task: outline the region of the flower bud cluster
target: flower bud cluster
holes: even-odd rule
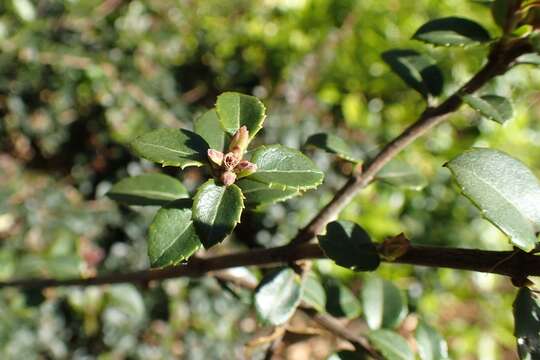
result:
[[[257,168],[256,164],[250,162],[242,159],[249,143],[249,132],[245,126],[242,126],[234,135],[231,140],[228,151],[225,155],[223,152],[213,149],[208,149],[208,157],[221,182],[226,186],[233,184],[237,179],[248,176],[256,172]]]

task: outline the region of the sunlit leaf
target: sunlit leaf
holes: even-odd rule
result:
[[[371,329],[388,328],[394,328],[403,320],[407,313],[407,306],[405,298],[399,289],[391,282],[375,277],[370,277],[364,283],[362,290],[362,302],[364,310],[364,315],[368,325]]]
[[[284,268],[266,275],[261,282],[255,292],[255,307],[258,316],[263,322],[274,325],[279,325],[285,323],[294,313],[301,300],[302,288],[300,278],[291,268]]]
[[[322,183],[324,176],[323,172],[317,168],[315,164],[307,157],[299,151],[280,145],[273,145],[269,146],[262,146],[256,149],[252,155],[251,162],[257,164],[257,171],[246,179],[248,179],[267,184],[269,187],[284,190],[305,190],[314,188]]]
[[[510,239],[513,244],[526,251],[532,250],[537,242],[536,232],[540,230],[540,183],[533,173],[521,162],[500,151],[484,148],[477,148],[466,152],[446,164],[452,172],[464,195],[470,199],[482,212],[483,216],[503,231]]]
[[[447,343],[435,329],[423,321],[419,321],[415,334],[416,342],[418,350],[418,354],[421,360],[443,360],[448,359]]]
[[[216,109],[223,128],[227,132],[232,135],[242,126],[246,126],[252,139],[261,128],[265,118],[265,108],[262,102],[255,97],[243,94],[232,92],[226,92],[217,97]]]
[[[188,192],[180,181],[172,177],[162,174],[152,173],[154,174],[146,174],[125,178],[114,185],[106,195],[114,200],[127,205],[157,205],[162,206],[172,201],[183,198],[189,197]]]
[[[257,209],[269,204],[287,200],[288,199],[300,195],[300,191],[292,189],[288,190],[283,190],[274,188],[270,188],[268,184],[263,183],[251,180],[248,178],[243,178],[236,182],[236,186],[240,187],[245,198],[245,203],[247,207]]]
[[[207,151],[209,147],[207,142],[196,133],[183,129],[174,129],[164,128],[149,132],[138,137],[131,143],[131,147],[137,155],[148,160],[162,164],[164,166],[177,166],[183,168],[190,166],[201,166],[206,160]]]
[[[217,110],[213,109],[206,112],[194,121],[194,131],[204,139],[208,144],[210,148],[222,151],[224,150],[225,143],[225,139],[226,135],[224,131],[221,127],[219,119],[216,111]]]
[[[149,228],[148,247],[148,253],[152,267],[161,267],[176,264],[187,259],[200,248],[201,243],[193,225],[191,209],[184,203],[180,201],[171,204],[159,210],[156,214]]]
[[[465,102],[488,119],[495,121],[501,124],[511,119],[513,115],[513,108],[511,103],[506,98],[495,95],[486,95],[479,97],[472,95],[466,95],[462,97]]]
[[[202,243],[207,249],[222,241],[227,236],[231,233],[236,225],[240,221],[240,217],[243,207],[243,197],[240,188],[233,184],[229,186],[217,185],[212,178],[199,188],[194,198],[193,207],[193,218],[195,227]]]
[[[456,17],[447,17],[430,21],[420,27],[412,38],[419,40],[435,45],[449,46],[453,45],[457,45],[461,46],[466,45],[485,42],[490,40],[490,35],[480,24],[468,19]]]
[[[380,352],[381,352],[386,360],[414,360],[414,355],[405,339],[397,333],[393,331],[381,329],[369,332],[367,335],[372,346]]]

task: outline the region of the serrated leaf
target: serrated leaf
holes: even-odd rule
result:
[[[446,165],[451,171],[462,190],[463,194],[467,197],[481,210],[484,217],[495,225],[508,236],[513,244],[525,251],[529,251],[533,249],[537,241],[535,233],[540,230],[540,183],[534,175],[524,164],[504,153],[496,150],[483,148],[477,148],[466,152],[451,161]]]
[[[203,245],[207,249],[222,241],[227,236],[231,233],[236,225],[240,220],[241,213],[244,206],[242,192],[235,184],[229,186],[217,185],[213,179],[210,179],[199,188],[194,198],[193,207],[193,218],[195,227]]]
[[[471,95],[464,95],[462,98],[467,104],[487,118],[502,124],[512,118],[513,114],[513,108],[511,103],[506,98],[495,95],[486,95],[479,97]]]
[[[305,190],[315,188],[323,182],[324,175],[309,158],[297,150],[280,145],[273,145],[269,146],[262,146],[256,149],[252,155],[251,162],[257,164],[257,171],[253,174],[246,178],[248,179],[266,184],[272,188],[284,190]]]
[[[361,161],[361,157],[356,154],[352,148],[346,141],[339,137],[335,135],[326,133],[318,133],[310,136],[305,142],[304,147],[308,147],[312,146],[323,150],[329,153],[334,154],[343,159],[349,161],[353,162],[357,162]]]
[[[201,244],[200,240],[195,230],[192,219],[192,212],[185,202],[180,201],[171,204],[166,207],[160,209],[156,214],[149,228],[148,253],[152,267],[161,267],[176,264],[187,259],[200,248]]]
[[[514,320],[515,324],[514,335],[517,341],[517,346],[520,359],[532,360],[540,358],[540,302],[535,294],[527,288],[523,286],[519,291],[513,305]]]
[[[243,178],[236,182],[237,186],[240,187],[245,198],[246,207],[258,209],[266,205],[287,200],[288,199],[300,195],[300,192],[296,190],[283,190],[270,188],[268,184],[263,183],[251,180],[248,178]]]
[[[224,150],[225,142],[226,135],[221,126],[216,110],[213,109],[206,112],[194,121],[194,131],[204,139],[208,144],[210,148],[222,151]]]
[[[417,91],[425,97],[429,95],[437,96],[442,92],[443,84],[443,75],[436,63],[431,57],[419,53],[413,50],[405,49],[395,49],[383,53],[382,58],[399,77],[408,85]]]
[[[370,342],[376,350],[377,350],[383,355],[386,360],[414,360],[414,355],[405,339],[397,333],[393,331],[381,329],[369,332],[367,335]]]
[[[260,320],[271,325],[279,325],[285,323],[294,313],[301,300],[302,293],[302,289],[300,277],[291,268],[285,268],[270,273],[265,276],[255,291],[255,309]]]
[[[416,343],[420,360],[443,360],[448,359],[448,350],[446,342],[435,329],[423,321],[420,321],[415,332]]]
[[[162,174],[146,174],[125,178],[117,183],[107,192],[107,196],[114,200],[127,205],[153,205],[162,206],[170,202],[175,200],[189,197],[188,192],[180,181],[172,177]]]
[[[303,289],[302,300],[307,304],[311,306],[315,309],[320,312],[324,312],[326,304],[326,294],[324,288],[321,283],[317,275],[313,272],[309,272],[305,277],[303,281]]]
[[[330,314],[337,317],[346,317],[350,319],[356,318],[360,315],[362,310],[361,307],[360,302],[356,296],[347,287],[340,283],[335,281],[327,281],[324,285],[326,296],[326,311]]]
[[[405,298],[399,289],[391,282],[375,277],[370,277],[364,283],[362,290],[362,302],[364,310],[364,315],[368,325],[371,329],[388,328],[393,328],[399,325],[407,314],[407,306]]]
[[[131,143],[131,147],[137,155],[148,160],[162,164],[164,166],[177,166],[183,168],[190,166],[201,166],[206,160],[207,151],[209,147],[208,144],[202,137],[195,133],[184,129],[178,129],[164,128],[149,132],[138,137]]]
[[[413,36],[414,39],[435,45],[448,46],[461,46],[490,41],[490,35],[481,25],[474,21],[468,19],[457,17],[446,17],[429,21],[420,27]]]
[[[263,103],[255,97],[243,94],[232,92],[226,92],[217,97],[216,108],[223,129],[232,136],[241,126],[245,125],[249,132],[251,140],[261,128],[265,118],[265,108]]]
[[[346,221],[336,221],[328,224],[325,235],[318,236],[320,246],[325,254],[338,265],[348,268],[355,271],[373,271],[380,265],[380,259],[377,250],[370,237],[365,230],[358,225],[354,223]]]
[[[419,191],[427,185],[427,180],[417,168],[403,161],[395,159],[386,164],[376,175],[375,178],[376,179],[397,187]]]

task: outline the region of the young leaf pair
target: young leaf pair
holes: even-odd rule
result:
[[[281,145],[261,146],[248,152],[248,146],[262,126],[265,118],[265,107],[257,98],[239,93],[227,92],[218,97],[215,109],[209,110],[194,122],[194,132],[184,129],[158,129],[142,135],[132,142],[132,149],[138,156],[165,166],[176,166],[183,169],[190,166],[206,166],[211,177],[199,187],[191,202],[187,191],[177,179],[161,174],[147,174],[122,180],[114,186],[108,194],[111,198],[129,205],[158,205],[162,207],[157,213],[149,229],[149,255],[152,266],[164,266],[174,264],[187,259],[202,245],[207,249],[220,242],[232,232],[239,221],[244,207],[256,208],[298,195],[302,191],[314,188],[321,184],[324,176],[311,160],[298,151]]]

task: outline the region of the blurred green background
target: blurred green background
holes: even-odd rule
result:
[[[147,0],[1,0],[0,5],[0,280],[37,276],[68,277],[147,269],[146,229],[156,209],[122,207],[104,197],[111,184],[125,176],[156,170],[180,177],[192,192],[202,181],[198,170],[160,169],[131,155],[127,145],[135,136],[157,127],[190,127],[194,118],[213,105],[218,94],[229,89],[259,96],[270,113],[259,142],[284,144],[298,149],[312,133],[327,131],[339,134],[361,148],[375,151],[413,121],[424,107],[422,98],[409,88],[381,62],[380,53],[391,48],[411,48],[431,54],[445,73],[445,94],[451,93],[482,65],[487,48],[434,48],[409,40],[414,31],[427,20],[443,16],[465,16],[479,21],[496,36],[497,31],[484,4],[463,0],[361,0]],[[0,289],[0,351],[1,359],[240,359],[252,350],[243,346],[266,328],[257,328],[248,294],[229,292],[212,278],[170,280],[158,283],[80,288],[56,288],[41,292]],[[503,126],[487,121],[467,107],[404,152],[401,158],[416,166],[426,177],[429,185],[421,191],[406,190],[383,184],[370,185],[341,215],[363,225],[377,241],[404,231],[414,243],[488,249],[511,249],[507,241],[459,192],[442,164],[471,146],[490,146],[514,155],[540,175],[540,70],[523,66],[490,83],[489,90],[514,100],[515,118]],[[452,359],[514,359],[515,355],[511,306],[516,291],[507,279],[481,274],[384,264],[376,273],[392,281],[407,295],[412,319],[423,317],[447,339]],[[332,196],[352,169],[319,151],[308,153],[327,174],[324,185],[302,197],[244,216],[232,239],[217,247],[212,253],[285,244]],[[335,340],[320,336],[290,347],[287,356],[297,359],[324,359],[336,346]],[[364,277],[319,260],[315,267],[323,278],[338,278],[358,293]],[[407,336],[407,320],[399,331]]]

